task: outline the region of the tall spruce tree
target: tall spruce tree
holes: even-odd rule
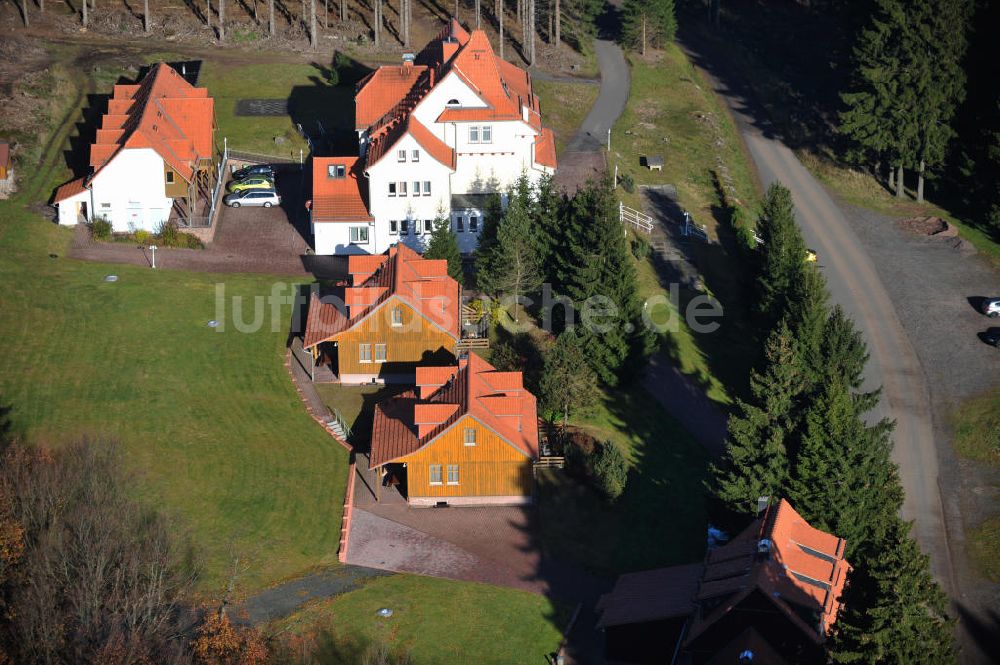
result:
[[[787,313],[788,299],[801,275],[806,249],[803,239],[794,219],[794,209],[791,192],[781,184],[776,182],[771,185],[766,192],[757,229],[762,239],[756,283],[757,298],[756,309],[761,321],[760,329],[770,331]]]
[[[568,203],[562,245],[555,258],[553,269],[560,294],[570,298],[578,312],[577,333],[587,351],[587,358],[596,373],[607,385],[616,385],[626,361],[642,343],[641,307],[635,268],[618,212],[618,206],[609,181],[591,182],[579,190]],[[613,308],[615,316],[602,314],[605,308]]]
[[[448,275],[461,283],[463,279],[463,273],[462,258],[456,235],[451,228],[450,220],[445,216],[436,220],[430,241],[424,254],[424,258],[433,259],[445,259],[448,263]]]
[[[828,305],[828,293],[825,281],[816,267],[812,264],[801,261],[799,265],[799,278],[793,283],[787,298],[785,321],[795,341],[797,352],[803,363],[810,384],[818,382],[823,372],[825,364],[821,351],[827,321]]]
[[[509,297],[514,299],[513,318],[518,322],[521,308],[520,299],[540,286],[543,277],[539,257],[539,253],[532,229],[530,189],[523,191],[513,190],[509,195],[508,205],[496,229],[496,239],[487,250],[478,254],[476,259],[477,285],[485,292],[494,296]]]
[[[556,187],[551,176],[547,175],[541,178],[535,191],[533,216],[535,223],[535,236],[538,242],[540,258],[543,268],[545,280],[555,286],[556,275],[554,258],[558,253],[563,239],[564,227],[561,217],[565,198]]]
[[[762,370],[751,372],[749,401],[737,400],[737,411],[729,417],[727,447],[720,462],[712,466],[713,492],[720,501],[735,513],[749,515],[755,513],[758,497],[768,496],[776,500],[785,486],[788,476],[788,462],[787,447],[798,425],[801,394],[803,390],[805,370],[797,354],[793,337],[785,324],[781,323],[768,339],[765,350],[765,365]]]
[[[857,329],[851,319],[846,316],[842,307],[838,304],[831,310],[824,327],[821,348],[825,378],[843,377],[849,387],[856,390],[860,388],[864,379],[864,369],[870,356],[862,334]]]
[[[540,382],[540,394],[542,405],[552,418],[561,418],[565,428],[571,415],[588,413],[596,404],[600,395],[596,376],[587,363],[586,356],[579,339],[573,331],[566,331],[559,335],[555,343],[545,354],[543,371]]]
[[[928,559],[909,536],[909,525],[897,519],[885,538],[863,556],[852,559],[853,570],[848,577],[848,583],[842,598],[843,606],[827,643],[828,656],[833,663],[849,665],[945,665],[955,662],[952,640],[953,622],[947,615],[947,599],[930,575]]]

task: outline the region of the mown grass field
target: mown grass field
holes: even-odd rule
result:
[[[385,645],[396,654],[410,654],[414,665],[446,665],[471,662],[484,665],[531,665],[545,662],[545,656],[556,650],[573,608],[555,603],[539,595],[480,584],[406,575],[371,579],[363,588],[330,600],[321,601],[271,626],[272,631],[289,631],[311,637],[319,644],[319,662],[352,663],[361,661],[343,656],[361,653],[375,643]],[[394,614],[388,618],[379,617],[376,612],[383,607],[391,608]]]
[[[539,97],[544,125],[553,129],[555,134],[557,154],[561,154],[582,123],[599,93],[599,86],[591,84],[533,80],[534,90]]]

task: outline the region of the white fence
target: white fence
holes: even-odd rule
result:
[[[626,206],[620,202],[620,218],[622,223],[630,224],[636,228],[648,234],[652,232],[654,223],[652,218],[639,211]]]
[[[685,220],[682,229],[682,235],[686,237],[694,237],[707,242],[710,240],[707,232],[707,228],[704,224],[700,225],[694,222],[690,214],[686,210],[684,213]]]

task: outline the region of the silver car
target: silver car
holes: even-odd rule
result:
[[[273,190],[250,189],[239,192],[228,194],[224,197],[223,202],[227,205],[236,208],[243,206],[257,206],[267,208],[281,204],[281,197]]]

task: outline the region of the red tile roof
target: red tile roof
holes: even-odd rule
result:
[[[406,115],[384,127],[372,137],[372,143],[367,154],[366,169],[370,168],[388,154],[400,139],[407,135],[411,135],[432,158],[451,169],[455,169],[455,155],[454,150],[442,141],[415,118],[411,115]]]
[[[86,190],[85,184],[87,180],[84,178],[78,178],[59,187],[56,191],[53,201],[54,204],[76,195]]]
[[[308,349],[320,343],[334,339],[341,333],[354,327],[381,308],[394,297],[400,299],[434,325],[458,341],[460,334],[460,313],[461,301],[459,284],[447,274],[447,260],[427,260],[405,245],[400,244],[392,247],[382,257],[350,256],[348,266],[354,280],[354,286],[346,289],[339,308],[328,302],[309,309],[303,346]]]
[[[696,597],[698,601],[723,598],[722,602],[707,615],[697,617],[693,623],[687,639],[689,643],[700,635],[709,626],[734,608],[753,591],[759,590],[816,642],[821,642],[836,618],[840,608],[840,598],[850,566],[844,558],[845,540],[813,528],[783,498],[777,505],[770,507],[762,519],[758,519],[729,543],[710,552],[706,558],[704,573]],[[816,612],[820,618],[818,626],[809,626],[794,609],[793,604]]]
[[[358,85],[355,97],[355,116],[356,129],[363,130],[368,129],[387,114],[393,111],[411,96],[414,101],[425,95],[430,83],[429,68],[423,65],[404,64],[397,66],[382,66],[363,79]]]
[[[207,89],[192,86],[170,66],[162,62],[155,65],[138,85],[116,85],[90,153],[90,163],[96,175],[121,148],[153,148],[185,181],[190,181],[198,159],[211,158],[213,153],[214,101],[208,94]]]
[[[602,611],[597,624],[598,628],[648,622],[690,615],[695,608],[694,597],[704,565],[697,563],[621,575],[618,579],[612,591],[601,598],[597,608]]]
[[[556,150],[554,132],[548,128],[544,128],[541,134],[536,138],[535,145],[535,162],[543,166],[556,169]]]
[[[306,205],[312,210],[312,221],[319,222],[370,221],[374,219],[369,212],[368,201],[368,187],[363,175],[361,157],[315,157],[313,161],[313,191],[311,203]],[[339,178],[329,176],[329,167],[344,166],[345,177]]]
[[[457,368],[417,368],[418,390],[387,399],[376,406],[372,432],[371,467],[375,468],[389,462],[397,461],[434,442],[466,415],[473,417],[530,458],[538,459],[537,405],[535,397],[523,387],[519,372],[500,372],[476,354],[460,361]],[[430,417],[422,410],[428,405],[446,405],[453,410],[447,420],[432,427],[419,427],[418,413],[425,421]],[[437,417],[445,413],[442,409],[431,413]],[[498,390],[494,384],[507,385],[506,389]],[[493,380],[495,375],[503,375],[499,380]],[[428,380],[432,385],[420,384]]]

